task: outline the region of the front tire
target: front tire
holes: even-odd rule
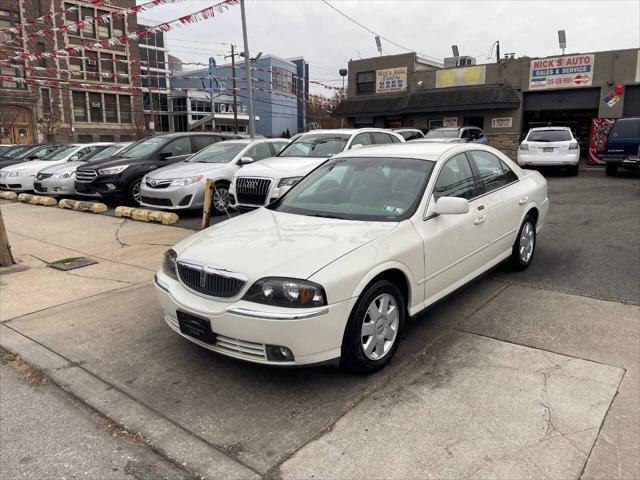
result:
[[[350,315],[343,340],[341,362],[345,368],[360,374],[370,374],[378,371],[387,365],[396,352],[404,325],[406,312],[405,299],[396,285],[387,280],[380,280],[369,287],[360,296]]]
[[[605,168],[606,177],[607,176],[616,176],[618,168],[618,165],[615,163],[606,163]]]
[[[127,200],[131,203],[137,206],[140,206],[141,200],[141,177],[132,181],[129,185],[127,192]]]
[[[222,215],[227,214],[230,207],[229,194],[229,184],[225,182],[215,182],[214,187],[211,198],[211,207],[210,212],[214,215]]]
[[[527,215],[524,220],[521,226],[515,241],[509,263],[512,268],[519,271],[524,270],[531,264],[534,255],[536,242],[536,228],[534,219],[531,215]]]

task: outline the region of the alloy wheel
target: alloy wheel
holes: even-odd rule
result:
[[[379,360],[388,354],[395,342],[397,337],[400,318],[397,303],[393,296],[389,294],[381,294],[372,301],[367,309],[362,325],[361,332],[361,343],[362,349],[366,357],[371,360]]]
[[[535,234],[533,225],[531,222],[527,222],[522,229],[519,240],[518,248],[519,250],[520,259],[525,265],[529,262],[533,253],[535,241]]]
[[[229,206],[229,193],[228,188],[223,186],[221,187],[215,187],[212,200],[215,210],[222,213],[227,211]]]
[[[141,182],[139,181],[133,185],[131,192],[132,197],[136,203],[140,204],[141,200]]]

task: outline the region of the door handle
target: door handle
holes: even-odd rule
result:
[[[519,205],[523,205],[528,202],[529,198],[528,197],[524,197],[520,199],[518,203]]]
[[[485,215],[481,215],[483,216],[476,217],[474,220],[474,225],[478,225],[484,222],[485,221],[487,216]]]

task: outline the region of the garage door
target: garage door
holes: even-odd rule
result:
[[[584,109],[597,109],[599,105],[600,88],[594,88],[592,89],[558,90],[544,92],[526,92],[523,96],[523,107],[525,111]]]
[[[625,117],[640,117],[640,84],[635,86],[628,86],[625,88],[624,99],[624,108],[623,113]]]

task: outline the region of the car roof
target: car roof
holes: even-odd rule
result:
[[[475,149],[483,149],[484,146],[479,144],[440,142],[409,142],[388,144],[369,146],[355,150],[350,150],[337,154],[331,158],[350,157],[372,157],[385,156],[411,158],[436,161],[447,151],[462,147],[472,147]]]
[[[530,131],[540,131],[559,130],[566,130],[571,131],[571,127],[557,126],[549,126],[545,127],[535,127],[530,129]]]
[[[303,133],[306,134],[341,134],[352,135],[358,133],[370,131],[375,131],[389,133],[395,133],[385,129],[381,128],[369,127],[364,128],[351,128],[329,129],[321,129],[311,130],[308,132]]]

